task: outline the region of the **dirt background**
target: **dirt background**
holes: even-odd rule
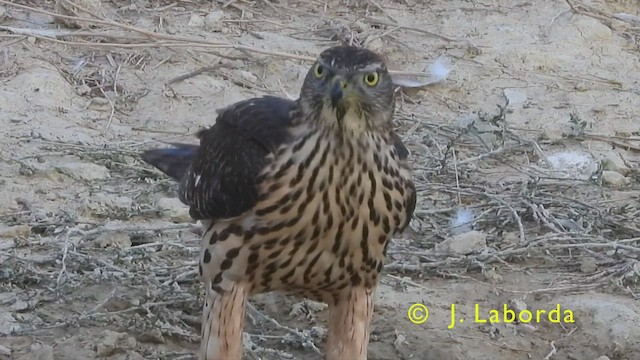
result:
[[[323,49],[341,41],[361,44],[384,54],[402,85],[398,103],[398,131],[411,151],[419,190],[418,207],[409,231],[391,244],[386,274],[378,292],[369,359],[640,359],[640,303],[637,299],[640,270],[640,169],[640,7],[636,1],[501,1],[336,0],[176,1],[83,1],[76,3],[94,13],[72,12],[69,4],[46,1],[0,1],[0,295],[0,359],[196,359],[202,298],[195,271],[199,234],[175,196],[175,184],[138,160],[140,151],[172,141],[194,142],[192,134],[215,120],[215,109],[258,94],[296,97],[309,61]],[[326,311],[322,305],[276,295],[255,297],[247,322],[246,359],[322,359]],[[572,309],[575,322],[474,323],[474,304],[487,319],[489,309],[554,309]],[[429,307],[429,319],[419,326],[408,321],[407,310],[415,302]],[[433,63],[451,71],[443,82],[415,88],[433,80]],[[452,302],[466,321],[448,330]],[[71,15],[55,22],[51,13]]]

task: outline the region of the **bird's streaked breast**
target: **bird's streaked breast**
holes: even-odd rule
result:
[[[390,137],[378,133],[364,134],[358,138],[346,137],[340,140],[331,134],[329,128],[319,128],[300,135],[298,140],[282,148],[275,154],[272,162],[263,172],[259,189],[260,197],[254,209],[238,219],[214,224],[208,232],[218,236],[230,226],[241,230],[237,242],[241,244],[235,265],[227,268],[228,275],[235,279],[245,276],[248,282],[255,284],[253,291],[289,290],[316,300],[329,301],[322,297],[353,285],[373,286],[383,265],[387,242],[393,234],[397,233],[407,219],[406,208],[409,202],[408,188],[412,175],[398,163]],[[217,255],[221,262],[232,247],[221,243]]]

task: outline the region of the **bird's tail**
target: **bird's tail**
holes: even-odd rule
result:
[[[144,151],[141,156],[142,160],[155,167],[170,177],[177,181],[180,181],[196,156],[199,149],[199,145],[176,143],[172,143],[173,148],[163,148]]]

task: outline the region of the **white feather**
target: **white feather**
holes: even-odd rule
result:
[[[438,82],[445,81],[451,71],[451,64],[449,58],[442,56],[438,58],[430,65],[429,70],[433,78],[430,80],[434,83]]]
[[[473,209],[469,208],[461,208],[456,211],[450,222],[450,229],[452,233],[456,235],[470,231],[473,229],[475,218],[475,213]]]

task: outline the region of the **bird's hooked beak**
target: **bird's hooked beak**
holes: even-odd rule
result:
[[[348,88],[348,83],[345,79],[340,76],[335,76],[331,83],[330,92],[331,105],[335,109],[338,105],[346,96],[350,92]]]

